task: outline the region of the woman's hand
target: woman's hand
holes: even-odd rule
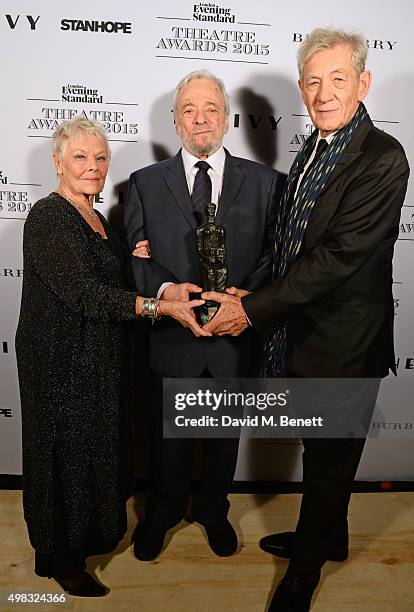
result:
[[[172,301],[160,300],[159,304],[158,313],[161,315],[167,315],[175,319],[184,327],[190,329],[195,336],[199,337],[201,336],[208,337],[212,335],[211,333],[203,329],[197,322],[193,309],[204,304],[204,300],[180,301]]]
[[[150,244],[148,240],[141,240],[143,241],[138,241],[133,252],[132,251],[133,256],[141,258],[151,258],[151,253]]]

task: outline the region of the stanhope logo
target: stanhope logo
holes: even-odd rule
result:
[[[235,14],[231,14],[230,8],[225,8],[213,3],[203,3],[194,4],[193,9],[193,20],[207,22],[230,23],[235,23]]]
[[[61,19],[61,30],[66,31],[76,31],[91,32],[121,34],[132,34],[132,23],[130,22],[88,20],[74,19]]]

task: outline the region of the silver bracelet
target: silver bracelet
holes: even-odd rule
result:
[[[159,306],[160,300],[156,298],[144,298],[143,301],[141,315],[143,317],[148,317],[152,319],[152,321],[156,320],[160,318],[159,311]]]

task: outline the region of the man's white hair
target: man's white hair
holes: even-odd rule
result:
[[[368,50],[368,43],[365,37],[357,33],[349,33],[342,30],[331,28],[315,28],[300,45],[297,55],[297,63],[300,79],[303,79],[303,70],[305,62],[315,53],[325,49],[329,49],[339,44],[349,46],[352,54],[352,63],[357,75],[360,75],[365,69]]]
[[[206,79],[211,81],[216,85],[223,96],[224,100],[225,110],[226,114],[229,115],[229,97],[225,88],[224,82],[213,74],[207,70],[198,70],[190,73],[182,79],[178,84],[174,92],[173,97],[173,110],[175,114],[177,110],[177,98],[182,88],[190,82],[197,79]]]

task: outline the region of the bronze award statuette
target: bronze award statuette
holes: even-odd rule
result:
[[[206,206],[205,213],[207,218],[206,222],[197,228],[197,246],[200,262],[200,267],[203,290],[220,292],[224,291],[227,285],[227,280],[228,272],[226,262],[225,233],[225,228],[215,222],[215,216],[216,206],[213,202]],[[199,309],[199,317],[200,321],[203,325],[213,318],[221,304],[217,302],[209,300]]]

